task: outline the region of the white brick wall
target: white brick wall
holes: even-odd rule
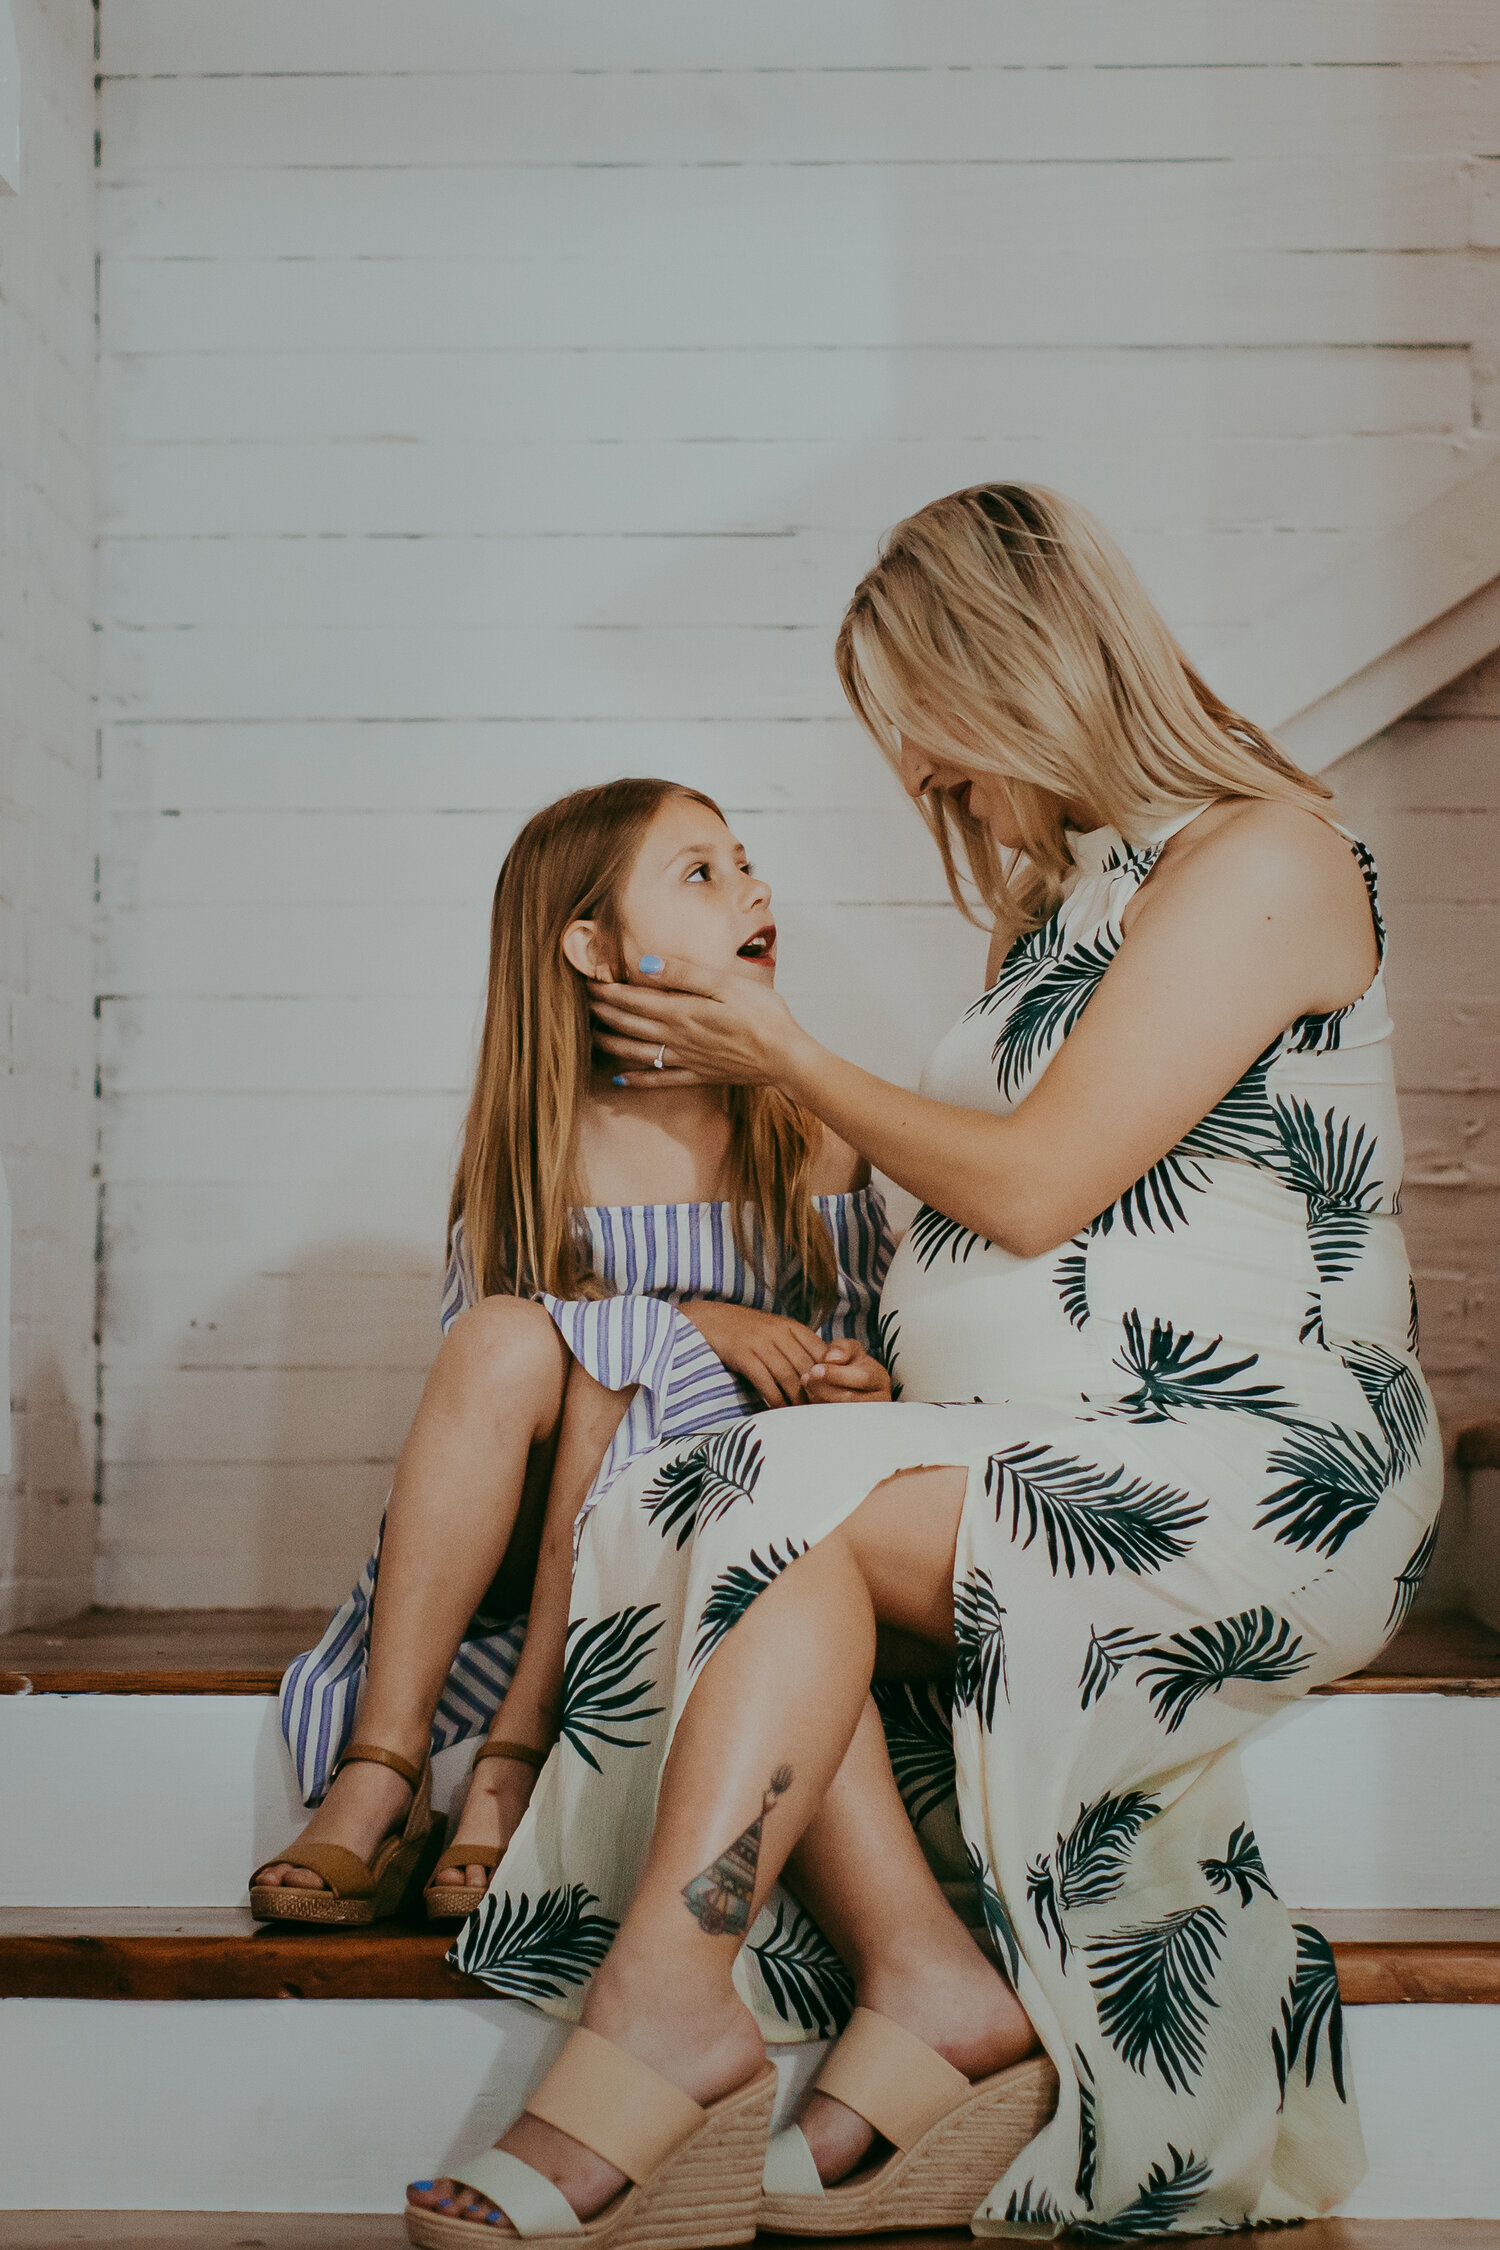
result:
[[[756,9],[481,0],[102,0],[101,320],[105,1243],[103,1598],[168,1603],[333,1598],[365,1542],[428,1354],[446,1171],[467,1069],[493,873],[522,813],[566,786],[627,770],[665,770],[720,792],[778,889],[792,999],[847,1050],[907,1075],[976,972],[979,947],[944,906],[930,846],[844,715],[828,652],[841,604],[885,524],[942,489],[990,475],[1041,476],[1076,492],[1114,525],[1198,654],[1472,471],[1497,442],[1494,104],[1500,93],[1500,16],[1489,0],[1306,0],[904,4],[771,0]]]
[[[23,159],[19,194],[0,197],[0,1141],[13,1204],[11,1478],[0,1478],[0,1628],[69,1614],[91,1598],[94,1534],[94,1046],[91,961],[96,795],[92,581],[94,410],[93,18],[79,0],[12,0],[21,64]]]

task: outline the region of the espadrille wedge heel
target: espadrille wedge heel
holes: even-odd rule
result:
[[[463,1841],[456,1835],[439,1856],[423,1894],[427,1918],[433,1921],[464,1920],[479,1907],[488,1887],[438,1883],[437,1877],[445,1867],[482,1866],[491,1877],[504,1855],[504,1850]],[[488,1739],[479,1746],[470,1765],[471,1778],[475,1767],[487,1759],[519,1763],[539,1774],[549,1754],[530,1745],[499,1739]]]
[[[1035,2056],[974,2084],[910,2032],[870,2010],[859,2008],[823,2067],[815,2086],[863,2116],[892,2146],[892,2155],[831,2188],[822,2186],[807,2140],[795,2126],[777,2135],[768,2147],[758,2225],[767,2232],[844,2238],[900,2230],[967,2226],[972,2214],[1023,2148],[1054,2112],[1058,2089],[1057,2074],[1045,2056]]]
[[[541,2250],[712,2250],[753,2240],[777,2076],[769,2062],[745,2085],[704,2108],[648,2066],[581,2026],[527,2103],[526,2112],[554,2125],[625,2173],[631,2184],[596,2218],[581,2223],[555,2183],[505,2150],[492,2147],[449,2176],[495,2203],[521,2237]],[[485,2236],[485,2225],[407,2203],[408,2239],[422,2250],[456,2250]]]
[[[418,1765],[376,1745],[355,1743],[343,1752],[334,1771],[346,1764],[363,1762],[383,1765],[400,1774],[414,1793],[403,1829],[384,1838],[368,1863],[352,1851],[336,1844],[300,1839],[264,1863],[249,1880],[250,1911],[259,1920],[283,1919],[318,1924],[363,1925],[395,1915],[437,1834],[431,1808],[431,1761]],[[307,1867],[322,1877],[326,1890],[258,1883],[263,1868],[279,1864]]]

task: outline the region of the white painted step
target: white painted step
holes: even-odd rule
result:
[[[39,1695],[0,1697],[0,1773],[4,1778],[4,1819],[0,1823],[0,1905],[242,1905],[248,1871],[290,1841],[306,1817],[297,1799],[270,1697]],[[1257,1735],[1244,1752],[1255,1823],[1271,1876],[1284,1897],[1334,1908],[1500,1906],[1500,1698],[1421,1694],[1357,1694],[1310,1698]],[[436,1761],[434,1790],[443,1805],[467,1769],[470,1747],[460,1744]]]
[[[434,2175],[497,2137],[561,2038],[560,2028],[509,2002],[239,2000],[173,2002],[0,2000],[0,2116],[4,2121],[0,2208],[396,2211],[408,2178]],[[1500,2138],[1493,2132],[1496,2085],[1500,2085],[1500,2008],[1405,2006],[1348,2008],[1345,2020],[1371,2164],[1346,2212],[1366,2218],[1500,2217]],[[823,2049],[781,2049],[784,2107],[793,2102]]]

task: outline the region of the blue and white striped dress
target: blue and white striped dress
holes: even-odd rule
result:
[[[615,1294],[593,1301],[540,1296],[573,1357],[608,1390],[636,1387],[579,1520],[637,1454],[761,1410],[758,1395],[718,1359],[695,1326],[675,1308],[683,1299],[705,1298],[778,1312],[774,1284],[741,1255],[734,1239],[730,1204],[708,1203],[587,1207],[579,1212],[590,1271]],[[281,1723],[307,1805],[321,1801],[338,1757],[352,1737],[365,1668],[380,1550],[378,1542],[356,1585],[315,1648],[294,1659],[280,1686]],[[880,1193],[873,1187],[813,1200],[832,1233],[838,1272],[838,1300],[820,1327],[824,1339],[851,1338],[875,1352],[877,1305],[893,1246]],[[481,1607],[466,1630],[433,1719],[432,1750],[485,1733],[510,1684],[524,1638],[525,1616],[497,1620]],[[439,1314],[443,1333],[477,1299],[459,1222],[454,1235]]]

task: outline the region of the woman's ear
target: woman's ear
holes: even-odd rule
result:
[[[605,982],[614,982],[608,956],[608,949],[598,923],[581,920],[570,924],[564,932],[561,943],[563,956],[582,977]]]

